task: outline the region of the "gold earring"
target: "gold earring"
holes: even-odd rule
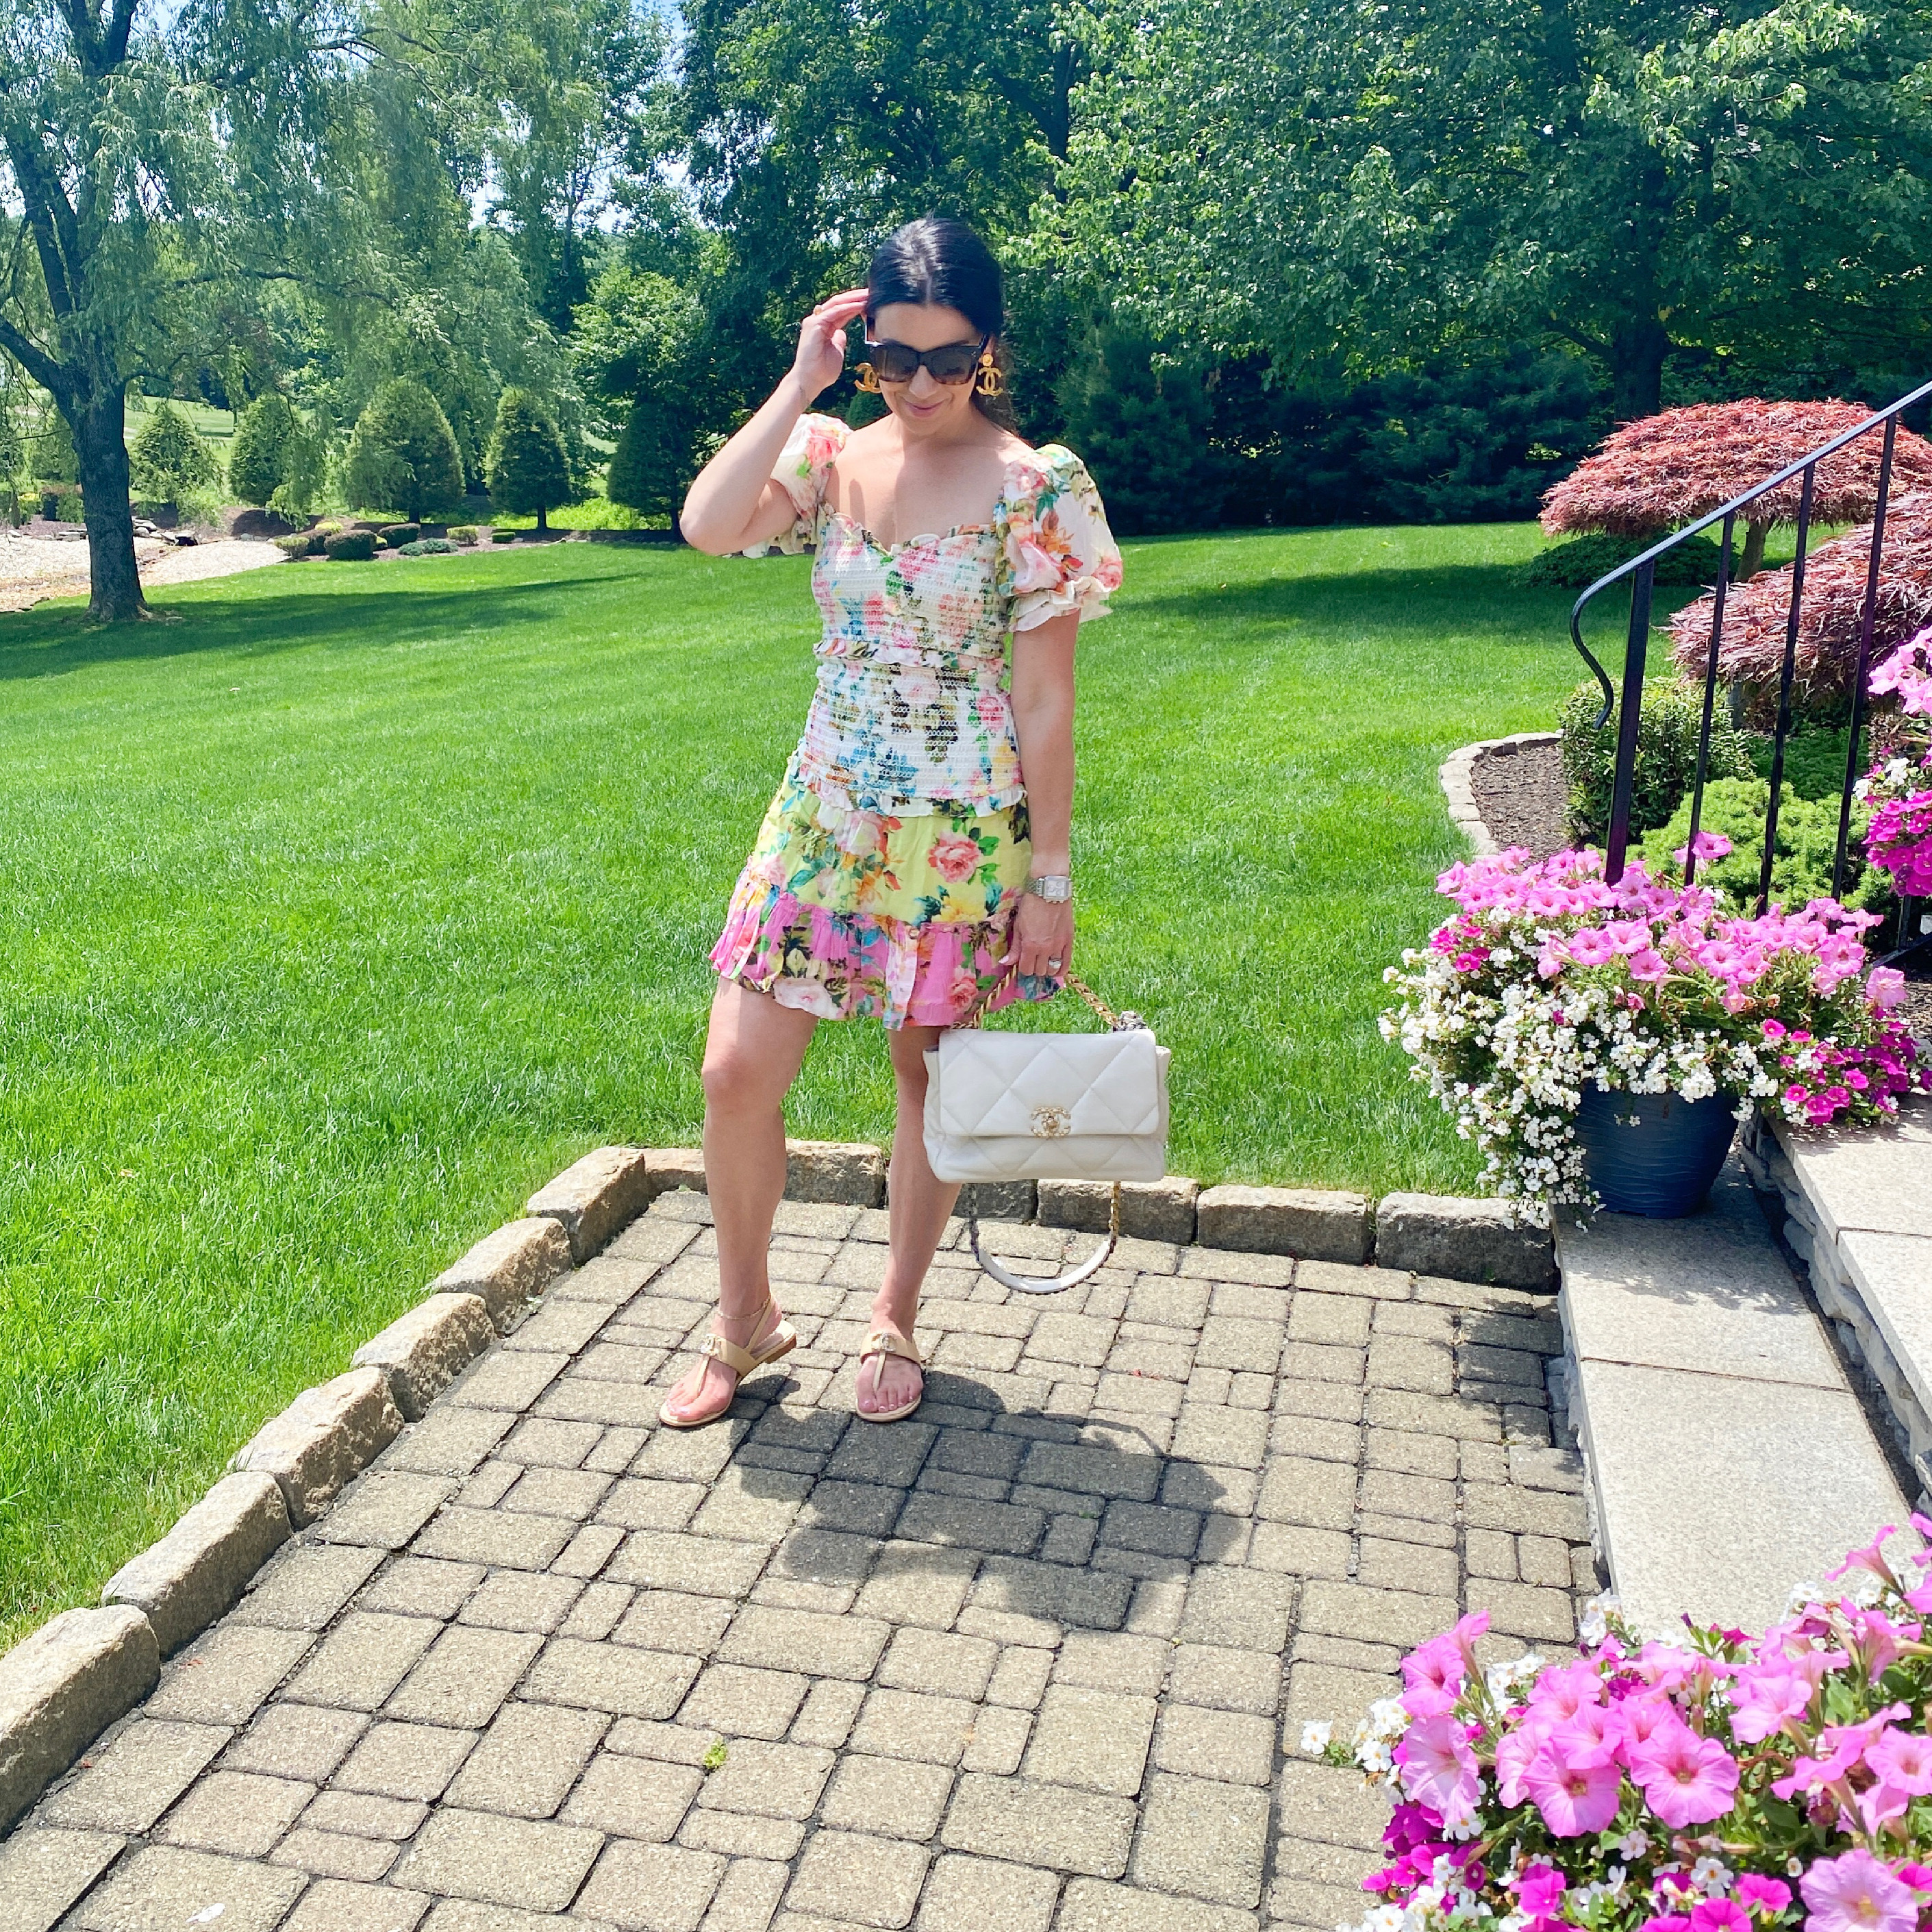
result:
[[[855,387],[862,392],[876,394],[881,391],[882,386],[872,363],[865,361],[856,366],[854,376]]]
[[[992,350],[988,347],[981,356],[974,386],[975,392],[982,397],[993,398],[1004,394],[1005,386],[1004,375],[996,364]]]

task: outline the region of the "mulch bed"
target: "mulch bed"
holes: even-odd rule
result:
[[[1541,860],[1569,844],[1560,744],[1552,743],[1494,748],[1478,754],[1471,772],[1471,784],[1484,823],[1500,846],[1522,845]],[[1916,1038],[1932,1047],[1932,961],[1924,950],[1904,965],[1908,985],[1900,1013]]]

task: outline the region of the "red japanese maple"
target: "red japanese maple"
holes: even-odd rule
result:
[[[1660,535],[1702,516],[1869,416],[1863,406],[1843,401],[1793,402],[1752,399],[1676,409],[1624,426],[1545,496],[1540,522],[1550,533],[1596,532],[1628,536]],[[1882,434],[1875,430],[1820,463],[1811,512],[1817,523],[1839,524],[1871,516],[1876,505]],[[1796,518],[1802,478],[1796,476],[1750,506],[1743,552],[1733,570],[1738,580],[1754,575],[1761,565],[1766,534],[1772,524]],[[1893,493],[1932,487],[1932,444],[1901,428],[1896,436],[1892,484]]]

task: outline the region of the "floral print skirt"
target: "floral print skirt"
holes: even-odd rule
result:
[[[819,796],[791,771],[774,799],[734,892],[724,930],[710,956],[718,972],[787,1006],[828,1018],[878,1018],[888,1026],[955,1024],[985,990],[998,983],[1010,926],[1028,877],[1031,848],[1025,800],[989,813],[936,802],[929,814],[902,818],[841,808]],[[1026,976],[1000,987],[987,1009],[1057,993],[1060,981]]]

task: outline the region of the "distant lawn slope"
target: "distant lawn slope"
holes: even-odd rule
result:
[[[112,1568],[168,1523],[260,1422],[419,1294],[423,1282],[581,1150],[604,1142],[688,1144],[699,1126],[698,1050],[712,980],[704,954],[807,703],[814,629],[804,560],[711,561],[694,554],[573,544],[376,566],[304,564],[160,594],[173,622],[89,633],[74,605],[0,618],[0,1640],[95,1591]],[[1562,596],[1509,588],[1503,568],[1537,545],[1532,526],[1221,536],[1130,544],[1119,610],[1082,644],[1079,967],[1113,1002],[1144,1011],[1174,1049],[1173,1168],[1203,1178],[1463,1190],[1475,1166],[1375,1030],[1382,968],[1432,922],[1432,878],[1460,849],[1436,788],[1438,760],[1467,739],[1545,726],[1579,668],[1563,640]],[[890,1078],[875,1028],[825,1031],[791,1106],[796,1133],[878,1139],[889,1130]]]

